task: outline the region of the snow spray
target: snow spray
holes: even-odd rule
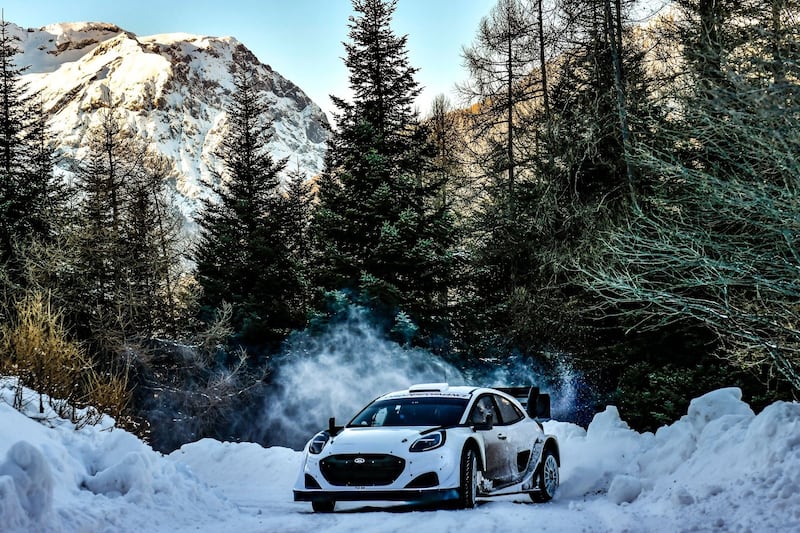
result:
[[[422,349],[406,347],[387,339],[380,329],[375,327],[368,310],[351,305],[345,320],[330,324],[321,332],[298,332],[289,339],[282,354],[271,359],[271,382],[265,393],[261,414],[248,422],[244,438],[269,446],[284,446],[299,450],[318,431],[327,426],[329,417],[335,417],[338,423],[345,423],[374,398],[391,391],[404,389],[415,383],[446,382],[452,385],[467,385],[486,386],[537,385],[545,392],[551,392],[553,416],[568,412],[575,396],[575,375],[563,367],[560,375],[544,380],[542,369],[532,364],[530,358],[514,357],[504,362],[501,368],[489,363],[483,368],[472,369],[466,374],[441,358]]]

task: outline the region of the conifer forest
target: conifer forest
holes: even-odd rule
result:
[[[397,0],[354,0],[342,53],[352,96],[333,96],[336,111],[320,175],[312,175],[266,149],[272,134],[257,79],[241,62],[230,65],[235,84],[226,133],[215,156],[222,163],[194,220],[183,220],[167,190],[168,163],[121,118],[113,97],[99,110],[80,160],[60,162],[41,97],[26,88],[18,47],[5,21],[0,26],[0,375],[13,375],[38,392],[107,414],[163,451],[205,436],[230,440],[251,439],[244,422],[231,423],[228,413],[263,409],[261,399],[281,383],[275,369],[281,358],[303,358],[307,340],[351,319],[356,308],[383,339],[446,361],[464,372],[528,365],[548,380],[567,369],[580,380],[579,404],[569,415],[579,423],[612,402],[636,430],[652,430],[684,413],[690,400],[718,387],[739,386],[754,408],[800,395],[800,2],[793,0],[677,0],[646,24],[632,17],[633,0],[496,0],[462,50],[464,74],[457,101],[440,95],[427,110],[414,106],[420,89],[405,37],[392,28]]]

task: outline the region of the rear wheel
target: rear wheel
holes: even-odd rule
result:
[[[538,491],[529,493],[531,498],[534,502],[541,503],[550,501],[554,496],[559,484],[559,472],[558,463],[553,452],[547,448],[543,453],[543,457],[539,468],[537,472],[537,478],[539,489]]]
[[[322,500],[318,501],[312,501],[312,508],[314,512],[323,513],[329,513],[333,512],[335,505],[335,501],[331,500]]]
[[[457,507],[461,509],[470,509],[475,507],[476,503],[477,483],[478,463],[476,454],[472,447],[468,447],[463,450],[461,460],[461,467],[459,497],[457,503]]]

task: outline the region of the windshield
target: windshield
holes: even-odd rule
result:
[[[381,427],[404,426],[446,426],[458,424],[467,404],[466,398],[418,397],[412,398],[401,398],[376,401],[365,408],[350,422],[349,427]]]

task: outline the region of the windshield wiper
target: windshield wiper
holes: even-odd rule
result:
[[[443,425],[437,426],[421,431],[419,435],[426,435],[437,431],[450,429],[460,427],[471,427],[465,424],[449,424],[447,425]]]

